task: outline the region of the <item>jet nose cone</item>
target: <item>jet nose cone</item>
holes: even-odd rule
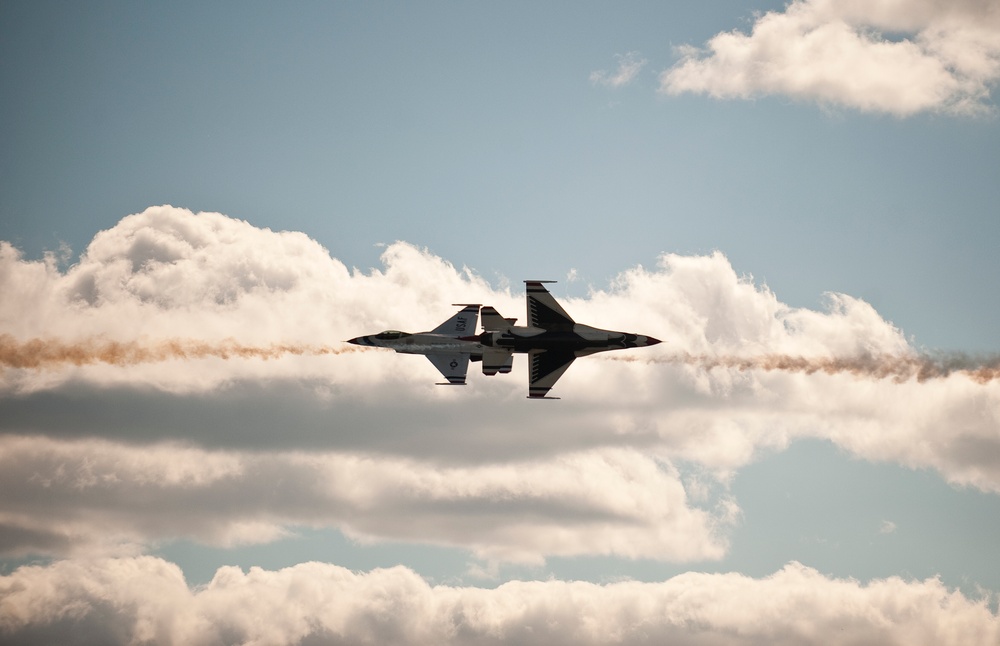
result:
[[[356,345],[369,345],[364,337],[356,337],[348,340],[347,342]]]
[[[650,336],[645,336],[646,341],[645,345],[650,346],[655,345],[661,343],[661,341],[660,340]]]

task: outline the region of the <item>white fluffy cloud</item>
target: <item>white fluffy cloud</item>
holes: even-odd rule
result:
[[[206,587],[190,590],[176,566],[137,553],[178,537],[220,546],[273,541],[300,527],[334,527],[357,540],[452,545],[489,564],[596,555],[678,562],[721,559],[741,511],[725,487],[730,476],[761,454],[803,437],[825,438],[861,457],[935,469],[949,482],[1000,493],[1000,383],[960,372],[928,380],[874,374],[870,364],[886,356],[916,358],[903,333],[861,300],[833,294],[825,312],[788,307],[772,292],[735,273],[724,256],[663,256],[655,269],[626,270],[610,289],[562,301],[578,320],[664,338],[660,346],[582,359],[557,385],[562,402],[527,402],[524,361],[508,376],[471,375],[465,389],[435,388],[435,369],[420,357],[354,350],[342,340],[384,328],[429,329],[453,313],[452,302],[491,303],[507,316],[523,316],[523,294],[492,287],[475,274],[402,242],[385,248],[382,270],[350,270],[304,234],[264,230],[225,216],[163,206],[128,217],[96,237],[77,263],[64,271],[53,258],[28,262],[8,243],[0,243],[0,547],[3,555],[68,557],[47,566],[21,568],[0,579],[0,640],[58,642],[70,634],[105,643],[179,643],[341,641],[632,643],[671,640],[696,644],[820,642],[835,634],[852,643],[996,643],[997,615],[938,582],[836,580],[794,563],[765,580],[733,574],[687,574],[659,583],[510,582],[492,590],[431,586],[405,567],[355,574],[333,565],[306,563],[278,572],[222,568]],[[760,358],[797,357],[790,369],[769,369]],[[807,366],[861,358],[829,372]]]
[[[937,470],[948,482],[1000,493],[1000,381],[978,382],[962,373],[925,381],[823,372],[706,367],[684,357],[804,357],[807,361],[916,355],[901,332],[864,301],[832,294],[827,312],[788,307],[767,289],[735,273],[723,254],[695,257],[664,255],[655,269],[626,270],[612,288],[562,302],[580,321],[657,336],[661,346],[580,359],[557,385],[560,402],[527,402],[524,360],[508,376],[471,375],[466,389],[436,388],[437,373],[425,359],[382,351],[338,353],[350,337],[386,328],[429,329],[453,313],[452,302],[488,302],[508,316],[523,317],[524,295],[494,288],[474,274],[403,242],[386,247],[379,271],[350,270],[304,234],[264,230],[222,215],[155,206],[97,235],[78,263],[64,271],[52,260],[26,261],[8,243],[0,244],[0,338],[23,351],[32,342],[161,344],[172,340],[224,345],[227,339],[267,349],[277,344],[329,349],[331,354],[262,357],[220,356],[117,363],[57,361],[38,367],[2,367],[0,381],[0,459],[5,464],[1,536],[8,553],[74,554],[183,536],[218,544],[271,540],[297,525],[334,526],[354,536],[459,546],[487,560],[536,562],[550,555],[609,555],[677,561],[720,558],[739,500],[698,498],[684,489],[684,468],[713,475],[720,484],[759,455],[802,437],[826,438],[862,458]]]
[[[776,94],[826,104],[904,116],[925,111],[973,114],[985,111],[990,91],[1000,78],[1000,12],[993,0],[875,0],[794,0],[782,12],[769,12],[757,18],[749,35],[738,31],[720,33],[708,41],[706,49],[681,48],[682,60],[661,75],[661,91],[668,93],[703,93],[718,98],[745,98]]]
[[[224,567],[206,587],[189,590],[178,568],[154,557],[60,561],[46,567],[24,567],[0,579],[0,636],[15,641],[66,643],[84,633],[106,644],[146,643],[171,644],[413,643],[626,644],[668,643],[710,645],[759,643],[776,644],[921,644],[973,646],[995,644],[1000,640],[1000,620],[983,601],[974,601],[932,579],[912,582],[893,577],[862,584],[854,580],[833,579],[793,562],[764,580],[733,574],[684,574],[660,583],[623,582],[604,585],[558,581],[510,582],[493,589],[432,586],[404,566],[358,574],[329,564],[305,563],[278,571]]]

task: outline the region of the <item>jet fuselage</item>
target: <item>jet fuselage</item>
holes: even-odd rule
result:
[[[408,333],[397,330],[387,330],[378,334],[355,337],[347,342],[357,345],[391,349],[398,353],[424,355],[447,380],[447,385],[465,385],[468,363],[472,360],[481,361],[485,349],[476,336],[468,336],[475,331],[479,313],[480,304],[463,305],[461,310],[440,325],[430,331],[416,333]]]
[[[657,344],[659,340],[646,336],[623,332],[601,329],[579,324],[561,328],[546,329],[534,327],[513,326],[505,330],[484,332],[478,337],[481,346],[504,349],[510,352],[523,353],[542,350],[574,353],[577,357],[604,351],[648,346]]]
[[[389,330],[379,334],[357,337],[347,342],[357,345],[387,348],[399,353],[432,355],[433,354],[458,354],[481,355],[484,347],[477,336],[463,337],[452,337],[444,334],[424,333],[409,333]]]

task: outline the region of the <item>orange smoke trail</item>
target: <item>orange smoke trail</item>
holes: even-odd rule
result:
[[[359,351],[367,348],[351,346],[337,347],[321,345],[297,344],[273,344],[265,346],[246,345],[230,339],[212,343],[194,340],[175,339],[158,342],[129,341],[125,342],[91,339],[74,342],[38,338],[20,342],[10,335],[2,334],[0,338],[0,367],[28,369],[46,368],[64,364],[79,366],[100,363],[123,366],[177,359],[194,359],[211,358],[274,359],[284,355],[334,355]]]
[[[913,379],[921,383],[928,380],[945,378],[954,374],[961,374],[980,384],[984,384],[1000,378],[1000,357],[982,358],[978,359],[959,354],[935,356],[923,355],[871,355],[842,358],[811,358],[791,355],[771,354],[755,356],[718,356],[684,353],[652,358],[610,356],[610,360],[634,362],[679,364],[699,367],[708,370],[716,368],[727,368],[742,371],[779,371],[808,374],[850,374],[860,378],[884,379],[890,378],[899,383]]]

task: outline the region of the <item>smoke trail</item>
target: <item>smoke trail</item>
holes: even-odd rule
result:
[[[36,369],[68,364],[79,366],[100,363],[121,366],[164,361],[172,359],[233,358],[275,359],[284,355],[333,355],[359,351],[368,348],[351,346],[337,347],[321,345],[297,344],[274,344],[263,346],[246,345],[230,339],[212,343],[194,340],[175,339],[158,342],[129,341],[125,342],[91,339],[74,342],[68,342],[52,339],[36,339],[20,342],[10,335],[4,334],[0,336],[0,368]]]
[[[840,358],[835,357],[821,358],[774,354],[751,356],[719,356],[685,353],[651,358],[610,356],[610,360],[634,362],[679,364],[699,367],[704,369],[725,368],[741,370],[779,371],[809,374],[850,374],[861,378],[882,379],[891,378],[899,383],[913,379],[920,382],[935,379],[942,379],[954,374],[961,374],[980,384],[984,384],[1000,378],[1000,357],[976,358],[964,354],[920,355],[868,355]]]

